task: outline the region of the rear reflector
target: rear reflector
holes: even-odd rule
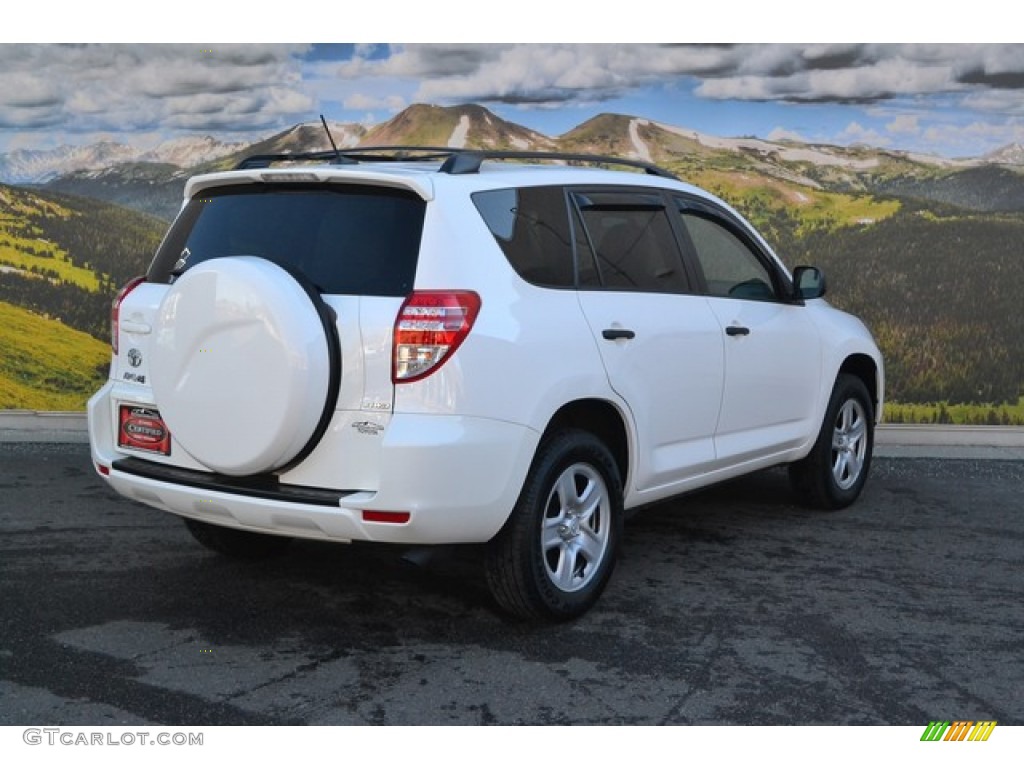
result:
[[[412,513],[406,512],[376,511],[374,510],[362,510],[362,517],[365,522],[369,522],[399,524],[403,524],[409,522]]]
[[[103,476],[110,476],[110,468],[104,465],[98,463],[95,465],[99,474]]]
[[[415,291],[403,304],[396,319],[393,337],[393,382],[398,383],[413,382],[430,374],[451,357],[468,335],[480,309],[481,301],[477,293],[469,291]]]

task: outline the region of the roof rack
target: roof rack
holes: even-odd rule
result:
[[[610,165],[618,165],[640,169],[648,174],[673,179],[678,179],[674,174],[652,163],[638,160],[593,154],[537,151],[465,149],[467,150],[452,150],[440,169],[443,172],[455,175],[478,173],[483,161],[489,159],[522,159],[555,160]]]
[[[234,167],[239,170],[270,167],[273,163],[286,162],[327,161],[333,164],[353,164],[361,161],[384,162],[423,161],[444,159],[439,171],[452,175],[477,174],[484,160],[495,159],[528,159],[588,163],[603,165],[618,165],[640,169],[648,174],[671,179],[678,179],[674,174],[652,163],[638,160],[593,154],[556,152],[451,148],[447,147],[393,145],[389,146],[372,146],[313,152],[268,154],[254,155],[243,159]]]

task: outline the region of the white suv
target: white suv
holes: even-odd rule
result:
[[[802,266],[790,275],[751,226],[725,203],[647,163],[561,154],[542,156],[563,164],[494,162],[500,158],[531,160],[536,153],[384,148],[249,158],[237,170],[194,177],[186,186],[185,203],[145,276],[124,287],[113,306],[111,379],[88,403],[91,446],[96,469],[119,493],[181,516],[196,539],[221,553],[254,558],[278,551],[292,538],[422,544],[487,542],[486,576],[498,604],[518,616],[558,620],[578,616],[595,602],[613,572],[625,511],[772,465],[788,464],[797,495],[810,504],[834,509],[854,502],[866,481],[883,393],[883,364],[877,347],[862,322],[827,305],[820,271]],[[640,167],[646,174],[564,164],[584,160]]]

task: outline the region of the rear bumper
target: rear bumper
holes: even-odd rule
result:
[[[93,460],[100,474],[120,495],[181,516],[234,528],[286,536],[337,541],[366,541],[411,544],[486,542],[500,530],[516,502],[540,437],[533,429],[490,419],[441,415],[393,414],[375,450],[379,481],[374,489],[331,489],[283,484],[274,476],[237,479],[130,457],[117,449],[111,423],[109,393],[102,390],[90,400],[88,408],[90,442]],[[408,523],[365,521],[363,512],[409,512]]]

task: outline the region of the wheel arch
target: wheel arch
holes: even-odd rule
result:
[[[624,417],[620,410],[611,402],[598,399],[582,399],[565,404],[555,412],[545,427],[541,441],[563,428],[576,428],[592,433],[605,444],[613,456],[620,475],[623,488],[627,487],[630,464],[630,444],[627,425]]]
[[[837,376],[844,373],[852,375],[860,379],[867,389],[872,401],[872,405],[876,422],[879,417],[881,402],[879,367],[875,360],[867,354],[855,353],[846,357],[839,369]]]

